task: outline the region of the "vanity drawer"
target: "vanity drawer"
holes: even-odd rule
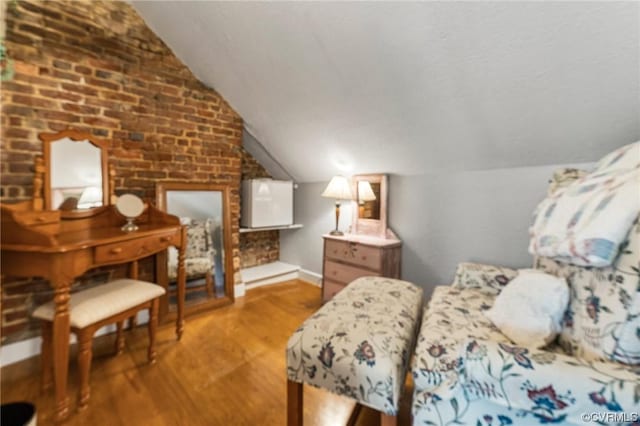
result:
[[[25,212],[21,213],[20,218],[20,222],[26,226],[35,226],[56,223],[60,221],[60,211],[34,211],[30,212]]]
[[[96,247],[95,252],[95,263],[109,263],[129,261],[144,257],[158,252],[178,242],[181,234],[173,232],[144,237],[123,242],[114,243]]]
[[[346,284],[336,282],[329,280],[324,280],[323,285],[322,293],[323,303],[331,299],[340,291],[346,287]]]
[[[379,248],[364,245],[353,242],[349,242],[326,239],[326,257],[348,263],[360,266],[377,271],[381,269],[381,261],[382,253]]]
[[[324,264],[324,278],[346,284],[347,284],[357,278],[365,276],[379,276],[382,274],[341,263],[335,262],[327,259]]]

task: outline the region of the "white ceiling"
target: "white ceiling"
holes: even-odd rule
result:
[[[134,6],[151,28],[165,41],[197,77],[223,95],[245,120],[246,127],[298,181],[322,181],[337,173],[387,172],[407,175],[436,171],[499,168],[592,161],[615,147],[640,139],[640,3],[463,2],[381,3],[353,2],[239,2],[133,1]]]

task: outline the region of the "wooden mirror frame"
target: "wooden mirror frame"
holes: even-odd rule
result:
[[[354,198],[352,205],[353,214],[352,215],[352,221],[353,233],[358,234],[386,238],[387,234],[387,198],[388,192],[387,183],[388,179],[386,174],[365,174],[361,175],[354,175],[352,178],[352,191]],[[367,181],[371,183],[376,183],[380,184],[380,219],[364,219],[359,217],[358,190],[358,182]]]
[[[61,211],[61,217],[65,218],[79,218],[92,216],[100,211],[102,207],[108,206],[115,198],[113,193],[115,185],[115,174],[112,168],[110,168],[108,158],[108,150],[109,142],[105,140],[97,138],[90,134],[73,129],[68,129],[55,133],[40,133],[38,136],[43,144],[43,156],[36,158],[35,165],[34,188],[33,206],[35,210],[52,210],[51,173],[51,144],[61,139],[67,138],[74,142],[88,141],[100,150],[101,158],[102,192],[102,206],[80,210],[65,211]]]
[[[161,182],[156,184],[156,204],[158,209],[167,212],[167,191],[216,191],[222,193],[222,216],[224,257],[224,284],[225,296],[210,298],[200,303],[185,306],[185,310],[188,314],[232,304],[235,300],[234,289],[234,279],[233,260],[231,206],[230,194],[231,190],[230,185],[202,183],[176,182]],[[167,262],[167,255],[166,251],[157,257],[156,266],[156,275],[159,283],[168,289]],[[164,296],[160,307],[161,315],[170,319],[175,318],[175,312],[169,312],[168,296]]]

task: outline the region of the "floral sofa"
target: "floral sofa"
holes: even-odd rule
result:
[[[493,266],[465,263],[459,265],[453,285],[436,288],[423,319],[412,366],[414,385],[413,412],[415,425],[465,425],[488,426],[549,424],[573,425],[590,424],[640,425],[637,415],[640,411],[640,223],[636,218],[614,264],[604,268],[583,267],[560,263],[548,258],[536,258],[534,267],[566,279],[570,289],[570,302],[564,318],[561,333],[554,343],[543,349],[517,347],[482,314],[490,308],[503,287],[517,275],[517,271]],[[557,186],[559,179],[556,175],[552,187]]]

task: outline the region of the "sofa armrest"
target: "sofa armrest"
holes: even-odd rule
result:
[[[452,286],[459,288],[476,288],[488,293],[497,295],[508,282],[517,276],[518,272],[509,268],[473,263],[460,263],[457,268]]]
[[[640,412],[640,367],[608,362],[588,362],[563,354],[534,349],[529,349],[492,341],[468,340],[462,349],[463,367],[460,377],[460,381],[466,392],[523,412],[534,417],[543,423],[566,421],[570,423],[581,424],[585,422],[584,413],[614,413],[606,423],[624,423],[637,420],[623,415]],[[606,420],[593,418],[593,422]]]

